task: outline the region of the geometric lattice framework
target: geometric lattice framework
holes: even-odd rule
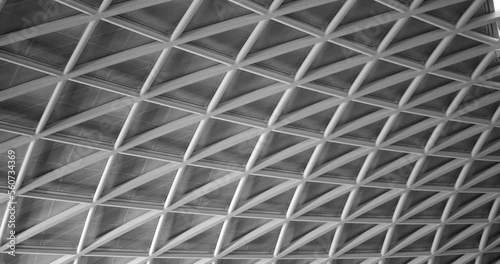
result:
[[[500,71],[496,53],[500,46],[495,26],[500,14],[492,12],[491,2],[480,0],[139,0],[66,0],[36,1],[0,0],[0,146],[2,175],[7,175],[7,150],[16,150],[17,244],[15,259],[2,253],[2,263],[262,263],[435,263],[494,263],[500,259]],[[7,176],[0,181],[2,252],[8,251]]]

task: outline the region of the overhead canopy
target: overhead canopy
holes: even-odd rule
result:
[[[500,68],[495,51],[500,48],[493,1],[471,0],[131,0],[0,0],[0,186],[1,252],[10,252],[8,235],[15,230],[16,257],[0,254],[1,263],[150,264],[172,263],[265,264],[413,263],[495,263],[500,257]],[[11,213],[7,192],[15,190],[15,213]],[[15,184],[6,175],[15,170]],[[14,215],[15,228],[8,225]]]

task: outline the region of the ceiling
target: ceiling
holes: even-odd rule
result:
[[[0,253],[0,263],[149,264],[174,263],[302,264],[381,263],[395,264],[498,263],[500,259],[500,67],[496,52],[500,47],[496,25],[500,12],[494,13],[491,0],[185,0],[0,0],[0,170],[1,252],[8,252],[9,188],[15,189],[16,257]],[[8,183],[9,149],[15,151],[16,184]]]

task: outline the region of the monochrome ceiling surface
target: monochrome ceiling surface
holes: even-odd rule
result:
[[[491,0],[99,0],[0,0],[0,211],[0,263],[149,264],[175,263],[180,264],[300,264],[499,263],[500,251],[500,65],[495,50],[500,49],[497,22],[500,12],[495,12]],[[9,190],[15,190],[16,257],[4,253],[9,252]],[[8,183],[9,154],[15,153],[15,183]]]

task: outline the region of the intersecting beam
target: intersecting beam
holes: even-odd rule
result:
[[[165,170],[169,171],[178,167],[178,165],[176,166],[170,164],[159,168],[161,172],[156,172],[159,170],[154,170],[131,181],[123,185],[118,187],[114,190],[110,191],[110,193],[98,201],[98,204],[108,200],[117,195],[137,186],[138,183],[145,183],[145,179],[152,179],[161,176],[159,175],[165,175],[160,173],[165,173]],[[49,223],[48,226],[56,224],[56,222],[48,220]],[[40,230],[37,225],[32,229],[32,232],[36,232],[33,230]],[[223,186],[221,183],[213,183],[213,185],[217,185],[218,187]],[[26,232],[26,237],[30,237],[30,232]],[[230,183],[233,179],[231,181],[223,182],[226,184]],[[25,236],[18,237],[19,240]],[[158,176],[153,176],[157,174]],[[364,153],[363,151],[360,153]],[[129,186],[131,187],[124,187]],[[341,164],[344,162],[340,163]],[[287,190],[282,190],[285,191]]]
[[[20,255],[34,255],[38,254],[45,255],[71,255],[75,253],[74,249],[63,247],[31,246],[20,246],[16,252]],[[139,258],[147,256],[141,252],[129,250],[125,251],[118,249],[97,249],[87,254],[88,257],[94,257],[109,258],[114,257],[118,258],[123,257]],[[206,261],[211,257],[211,253],[179,252],[167,252],[155,257],[158,259],[186,259],[195,260],[202,259]],[[221,259],[228,260],[259,260],[264,264],[272,258],[272,254],[262,254],[250,252],[246,253],[229,254]],[[281,258],[284,260],[309,260],[315,263],[320,263],[326,259],[326,254],[319,254],[315,255],[309,254],[290,254]],[[343,260],[350,260],[354,261],[367,258],[375,262],[366,262],[369,263],[376,263],[380,253],[349,253],[337,258]],[[480,252],[475,248],[466,248],[457,250],[447,250],[438,256],[458,256],[456,255],[468,256]],[[388,257],[388,259],[395,258],[402,258],[411,257],[421,259],[431,251],[409,251],[407,252],[400,252]],[[492,247],[487,253],[500,253],[500,247]],[[320,260],[316,262],[313,260]]]
[[[461,166],[470,167],[471,163],[500,148],[499,142],[492,143],[486,150],[479,152],[480,147],[469,156],[451,155],[455,160],[427,174],[422,181],[414,183],[415,178],[421,169],[425,158],[459,141],[479,133],[487,134],[498,122],[483,123],[448,138],[441,144],[434,146],[446,123],[478,108],[500,100],[500,92],[479,99],[458,110],[458,106],[472,85],[480,84],[488,86],[495,84],[483,81],[500,73],[497,68],[480,76],[499,44],[469,30],[498,20],[500,14],[485,15],[466,24],[481,1],[475,1],[454,27],[423,13],[458,1],[438,1],[418,7],[419,1],[415,1],[410,8],[393,6],[399,12],[388,12],[391,16],[388,22],[398,20],[376,51],[354,47],[361,55],[319,69],[307,74],[307,68],[317,54],[320,46],[327,41],[345,47],[353,43],[337,38],[360,30],[353,27],[383,17],[379,15],[336,28],[343,16],[335,17],[324,35],[315,35],[300,22],[293,22],[282,15],[331,2],[326,0],[297,1],[278,10],[279,0],[274,3],[269,12],[262,13],[254,6],[243,5],[260,15],[248,15],[189,32],[178,39],[155,36],[158,43],[148,44],[76,67],[74,71],[67,71],[1,91],[0,98],[6,99],[38,89],[39,84],[63,83],[68,80],[76,80],[80,75],[158,50],[170,49],[197,39],[253,23],[274,20],[311,34],[311,37],[306,37],[252,54],[244,59],[252,44],[244,45],[235,62],[221,60],[223,65],[213,67],[158,86],[151,92],[135,94],[64,120],[29,137],[18,137],[0,146],[17,146],[50,136],[63,129],[101,115],[107,111],[134,105],[134,110],[141,101],[157,101],[156,96],[181,87],[187,83],[199,81],[224,72],[229,76],[238,68],[256,72],[251,64],[311,45],[315,46],[293,80],[265,87],[217,106],[230,77],[220,86],[206,111],[195,113],[137,136],[121,144],[129,127],[125,124],[113,149],[100,151],[41,176],[30,182],[19,191],[23,196],[36,188],[104,158],[111,164],[114,156],[142,143],[191,124],[201,122],[183,160],[155,169],[100,195],[99,186],[92,203],[77,205],[28,229],[17,237],[21,242],[71,216],[102,204],[125,192],[161,176],[170,171],[178,170],[178,175],[182,175],[182,168],[229,147],[258,136],[262,145],[271,131],[287,131],[282,126],[340,104],[323,137],[308,139],[254,164],[260,150],[257,144],[244,171],[235,170],[227,176],[209,183],[189,193],[173,204],[166,201],[163,209],[147,213],[107,233],[86,248],[80,246],[76,253],[59,259],[54,263],[66,263],[90,252],[105,243],[146,222],[180,207],[190,201],[237,180],[244,183],[246,177],[299,152],[316,147],[306,170],[300,179],[292,179],[257,195],[239,208],[232,208],[225,216],[216,216],[176,237],[157,251],[153,245],[148,257],[140,256],[131,263],[143,263],[160,256],[171,248],[220,223],[227,223],[229,219],[289,189],[297,188],[284,220],[271,220],[270,224],[253,232],[212,257],[202,258],[201,262],[216,260],[263,234],[270,228],[283,223],[282,233],[286,231],[286,222],[325,202],[314,200],[298,212],[293,213],[305,182],[317,180],[323,173],[366,155],[365,162],[355,181],[333,191],[321,198],[332,199],[342,193],[351,193],[339,223],[327,222],[303,237],[281,252],[278,246],[274,256],[263,258],[263,264],[283,258],[295,249],[327,231],[353,220],[364,212],[401,194],[399,204],[391,223],[381,224],[354,239],[345,247],[325,257],[322,262],[341,256],[367,238],[389,229],[386,240],[395,224],[407,220],[409,216],[425,209],[435,203],[452,197],[476,184],[493,176],[500,167],[495,166],[479,174],[471,181],[463,185],[463,175],[452,192],[440,192],[429,200],[429,204],[421,203],[402,217],[398,216],[409,189],[416,188],[437,177],[442,173]],[[417,161],[406,188],[395,188],[350,214],[359,187],[366,185],[401,165],[393,163],[380,169],[377,174],[367,175],[368,169],[378,150],[389,147],[392,143],[434,126],[434,131],[423,152],[415,155],[409,154],[405,164]],[[267,125],[250,129],[195,152],[194,147],[208,118],[216,118],[227,111],[280,92],[285,92]],[[311,81],[366,63],[366,65],[347,94],[338,94],[331,98],[296,111],[280,118],[282,109],[296,87],[318,89]],[[364,96],[409,79],[414,79],[404,102],[394,106],[381,103],[384,109],[337,128],[336,124],[347,104],[354,100],[365,100]],[[333,160],[314,170],[315,164],[324,144],[370,123],[390,117],[374,145],[366,145]],[[437,95],[445,95],[461,89],[444,116],[415,125],[416,131],[404,130],[386,140],[389,129],[400,112],[407,111]],[[100,19],[127,24],[113,16],[167,1],[133,1],[115,5],[109,10],[97,15],[70,0],[58,1],[90,15],[84,18],[90,21],[89,27]],[[443,28],[425,36],[398,43],[387,49],[400,28],[411,16]],[[424,67],[396,58],[391,54],[439,39],[444,38]],[[382,59],[410,68],[405,71],[366,85],[361,85],[377,59]],[[450,85],[441,87],[412,101],[408,100],[424,75],[430,73],[441,75],[456,81]],[[440,68],[488,53],[471,78],[448,73]],[[486,44],[439,59],[440,55],[456,33]],[[480,205],[498,198],[498,194],[486,193],[451,217],[444,216],[441,223],[427,225],[419,235],[440,228]],[[2,59],[47,72],[47,67],[39,66],[29,61],[21,61],[3,54]],[[465,237],[497,220],[489,218],[487,223],[479,223],[459,237]],[[385,249],[381,255],[364,261],[370,263],[395,254],[395,249]],[[463,257],[465,259],[490,250],[500,242],[495,242]],[[436,257],[448,248],[433,248],[430,257]],[[64,25],[53,23],[43,28],[47,32]],[[71,23],[87,23],[72,18],[64,21]],[[337,240],[343,228],[338,228],[335,236]],[[402,242],[410,243],[418,238],[413,237]],[[419,263],[428,259],[419,257],[415,262]],[[48,117],[42,117],[41,123],[43,127]],[[174,186],[167,197],[173,197]],[[260,33],[256,33],[251,39],[255,40]],[[128,119],[135,114],[132,109]],[[273,75],[265,70],[264,75]],[[139,25],[135,31],[143,30]]]

